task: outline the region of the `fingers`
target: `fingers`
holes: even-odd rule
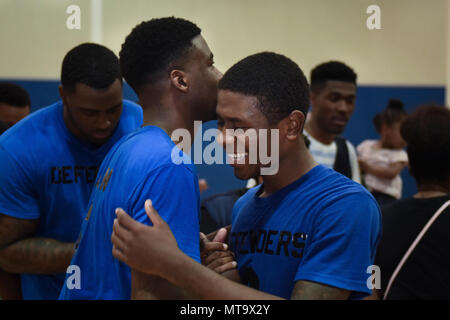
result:
[[[228,249],[228,246],[229,245],[218,242],[208,242],[204,241],[201,250],[201,256],[204,257],[205,257],[211,254],[212,252],[217,251],[224,251]]]
[[[132,230],[138,226],[136,225],[140,224],[133,219],[121,208],[117,208],[115,212],[117,217],[117,220],[122,227],[128,229],[128,230]]]
[[[220,228],[222,229],[219,229],[213,240],[215,242],[225,242],[225,241],[227,237],[227,230],[224,228]]]
[[[127,263],[127,261],[126,257],[123,253],[123,252],[119,250],[114,246],[113,245],[112,253],[114,257],[121,261],[125,263]]]
[[[126,244],[117,234],[116,230],[114,230],[111,236],[111,240],[113,244],[114,248],[115,247],[122,252],[124,252],[126,249]]]
[[[149,199],[148,198],[145,202],[145,210],[147,215],[154,226],[158,226],[166,224],[165,223],[165,222],[160,216],[154,207],[153,208],[152,201]]]
[[[206,266],[207,266],[213,263],[214,261],[219,260],[223,258],[231,258],[231,260],[229,260],[225,259],[221,264],[234,260],[234,256],[232,252],[228,250],[226,251],[216,251],[205,257],[202,261],[202,263]]]
[[[224,273],[225,272],[236,268],[237,266],[237,265],[236,261],[231,261],[214,269],[214,271],[220,274]]]

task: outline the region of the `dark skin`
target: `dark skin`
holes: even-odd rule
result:
[[[192,46],[186,55],[173,63],[159,80],[140,89],[137,93],[144,112],[144,125],[151,125],[160,127],[170,136],[175,129],[186,128],[194,137],[194,120],[208,121],[215,119],[215,108],[217,101],[217,84],[222,75],[215,67],[213,56],[204,38],[200,35],[193,38]],[[187,293],[176,287],[164,278],[154,275],[143,273],[138,269],[132,267],[131,276],[132,280],[131,293],[131,299],[154,299],[161,298],[182,299],[187,297]]]
[[[337,135],[343,132],[354,110],[356,97],[356,86],[352,83],[330,80],[326,82],[324,87],[311,92],[311,101],[312,107],[310,116],[305,126],[305,128],[314,138],[322,143],[327,145],[332,143]]]
[[[4,270],[3,276],[9,280],[0,282],[0,292],[15,292],[20,291],[20,284],[18,280],[18,274],[24,273],[37,274],[51,274],[64,273],[69,265],[74,251],[74,242],[62,242],[55,239],[33,237],[39,225],[39,219],[18,219],[0,214],[0,269]],[[64,104],[64,120],[70,132],[81,141],[97,146],[101,145],[109,139],[117,126],[122,110],[122,82],[117,78],[108,88],[98,90],[81,83],[76,84],[74,90],[69,90],[60,86],[59,90],[61,98]]]
[[[72,134],[82,141],[98,146],[104,144],[113,134],[121,117],[122,109],[122,82],[117,78],[108,88],[99,90],[90,87],[82,83],[77,83],[73,91],[60,86],[59,90],[61,98],[64,104],[64,122]]]
[[[194,261],[179,250],[175,239],[168,226],[152,206],[151,201],[147,201],[145,207],[147,214],[153,223],[153,227],[146,226],[135,221],[122,210],[118,208],[112,236],[113,248],[113,256],[144,273],[153,274],[166,279],[176,286],[182,288],[193,297],[199,299],[281,299],[281,298],[248,287],[219,275],[218,273]],[[294,111],[288,116],[276,124],[271,124],[257,108],[255,98],[227,91],[219,91],[217,111],[219,119],[218,125],[223,135],[227,128],[275,128],[279,130],[280,139],[279,144],[280,159],[279,172],[272,176],[263,176],[264,190],[260,197],[265,197],[288,185],[302,176],[317,165],[305,145],[302,133],[305,117],[300,111]],[[292,293],[291,299],[346,299],[351,295],[349,291],[309,281],[297,281]],[[242,179],[253,177],[259,173],[260,164],[233,164],[236,176]],[[238,143],[225,136],[219,139],[223,144],[230,143]]]
[[[0,103],[0,121],[4,122],[8,127],[12,126],[22,119],[29,115],[30,111],[30,106],[19,107],[4,103]]]

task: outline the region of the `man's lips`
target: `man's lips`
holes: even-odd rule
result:
[[[246,164],[245,163],[247,162],[245,161],[248,156],[248,153],[244,153],[230,154],[227,153],[227,162],[232,165]]]

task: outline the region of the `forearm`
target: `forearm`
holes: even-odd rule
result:
[[[27,238],[14,243],[4,249],[0,250],[0,267],[7,272],[14,273],[49,274],[64,273],[69,265],[74,251],[74,243],[62,242],[54,239],[46,238]]]
[[[393,179],[398,175],[400,174],[404,167],[403,165],[394,165],[387,168],[383,168],[378,166],[369,164],[370,163],[366,163],[363,167],[363,171],[370,174],[374,175],[380,178],[389,179]]]
[[[152,276],[147,274],[142,273],[136,270],[132,269],[131,276],[131,300],[160,300],[175,299],[180,300],[184,299],[188,299],[191,297],[187,297],[184,291],[178,288],[166,280],[156,276]]]
[[[20,276],[18,274],[14,274],[8,273],[0,269],[0,298],[4,300],[22,300]]]
[[[269,300],[282,299],[278,297],[253,289],[232,281],[220,275],[195,261],[184,254],[178,254],[177,258],[173,259],[171,265],[164,269],[163,277],[167,279],[176,286],[184,289],[191,296],[195,299],[222,300]],[[183,272],[178,271],[183,269]]]

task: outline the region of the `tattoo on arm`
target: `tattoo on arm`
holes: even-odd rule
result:
[[[34,235],[37,229],[39,222],[40,221],[36,219],[32,220],[14,218],[0,213],[0,250],[6,247],[12,243],[17,241]]]
[[[350,291],[314,282],[308,281],[297,281],[292,293],[291,299],[294,300],[341,300],[347,299],[350,295]]]
[[[48,238],[28,238],[15,242],[6,248],[0,251],[0,268],[8,272],[13,273],[51,274],[60,273],[64,273],[69,265],[74,251],[74,243],[68,243]]]

